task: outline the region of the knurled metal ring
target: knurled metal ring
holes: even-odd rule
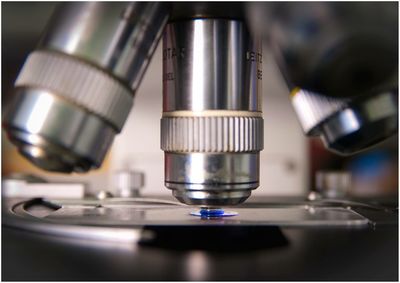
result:
[[[259,151],[263,149],[263,119],[260,117],[205,117],[194,116],[190,117],[163,117],[161,120],[161,149],[168,152],[239,152],[246,152]]]
[[[131,90],[107,73],[102,70],[80,60],[68,55],[50,51],[42,50],[38,50],[30,54],[25,63],[15,83],[15,87],[36,87],[43,88],[65,99],[86,109],[103,118],[119,131],[120,131],[128,115],[133,103],[133,96]]]

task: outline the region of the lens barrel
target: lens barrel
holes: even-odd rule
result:
[[[63,172],[84,172],[100,166],[116,134],[120,132],[131,109],[134,95],[167,22],[169,13],[169,5],[161,3],[138,3],[76,2],[59,5],[37,49],[29,55],[15,83],[15,91],[13,100],[8,107],[3,118],[3,125],[7,132],[9,138],[18,148],[21,153],[33,163],[45,170]]]
[[[259,153],[263,148],[263,123],[260,100],[262,76],[262,56],[260,43],[253,41],[244,23],[238,20],[211,18],[172,21],[167,25],[163,40],[163,116],[161,120],[161,147],[165,152],[165,184],[177,199],[187,204],[211,206],[233,205],[243,202],[259,184]]]

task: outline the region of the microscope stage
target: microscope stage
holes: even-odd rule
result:
[[[391,206],[385,208],[374,205],[343,200],[329,200],[307,201],[284,198],[280,200],[253,198],[238,206],[223,208],[225,212],[237,212],[236,216],[204,218],[190,214],[199,211],[199,207],[187,206],[177,202],[159,199],[141,198],[124,199],[120,198],[71,200],[41,199],[3,199],[3,233],[6,243],[7,267],[10,271],[13,261],[26,266],[24,276],[41,273],[55,278],[62,277],[56,268],[61,260],[68,276],[82,276],[96,264],[96,274],[90,274],[90,278],[114,278],[115,274],[124,279],[157,278],[161,279],[174,278],[194,279],[186,276],[193,258],[196,263],[206,267],[200,275],[212,279],[215,270],[219,270],[223,279],[236,278],[230,270],[237,270],[244,276],[240,279],[281,278],[311,279],[319,272],[318,278],[331,278],[331,273],[324,273],[330,267],[337,278],[348,278],[348,266],[360,261],[362,269],[354,271],[358,278],[391,278],[397,276],[397,210]],[[229,276],[225,278],[224,267],[229,261]],[[251,264],[253,278],[246,273]],[[110,266],[114,266],[115,273],[110,273]],[[38,254],[37,261],[32,262],[32,258]],[[172,263],[173,267],[164,269]],[[144,261],[148,264],[140,265]]]
[[[256,205],[251,203],[233,207],[223,208],[228,213],[233,213],[229,217],[204,217],[193,214],[199,211],[198,207],[184,205],[177,202],[146,198],[139,198],[125,199],[112,198],[103,200],[88,199],[84,200],[63,200],[33,199],[16,202],[7,205],[9,208],[2,222],[7,225],[41,233],[58,235],[76,238],[93,238],[107,240],[121,240],[115,235],[120,235],[128,231],[137,230],[151,226],[169,226],[173,227],[178,226],[227,226],[312,227],[363,227],[368,226],[369,220],[348,207],[341,205],[330,205],[318,203],[313,204],[309,203],[274,204]]]
[[[112,206],[104,205],[97,207],[64,207],[41,219],[46,221],[69,224],[70,223],[82,225],[129,226],[162,225],[244,225],[309,226],[346,226],[350,225],[355,226],[366,225],[369,221],[362,216],[351,210],[343,208],[317,207],[288,207],[244,208],[238,207],[228,208],[225,210],[236,212],[237,215],[225,217],[202,217],[191,214],[199,210],[195,207],[172,207],[168,206],[152,207]]]

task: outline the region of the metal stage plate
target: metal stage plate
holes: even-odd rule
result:
[[[363,226],[368,224],[368,219],[353,211],[350,207],[338,206],[299,204],[281,204],[280,206],[230,207],[223,208],[227,211],[237,212],[237,215],[226,217],[215,217],[207,218],[191,215],[195,211],[199,209],[196,207],[186,206],[176,202],[147,199],[126,200],[116,199],[102,200],[81,200],[71,201],[34,199],[17,203],[13,205],[10,212],[15,217],[42,223],[92,226],[117,227],[134,227],[152,225],[172,226],[181,225],[243,225],[276,226]]]
[[[66,207],[58,210],[43,218],[42,220],[66,224],[70,223],[82,225],[131,226],[158,225],[268,225],[291,226],[331,226],[366,225],[368,220],[354,211],[343,208],[315,207],[254,208],[227,208],[227,210],[237,212],[237,216],[225,217],[203,218],[189,214],[197,208],[168,207],[150,208],[120,207],[111,207],[103,206],[101,207]]]

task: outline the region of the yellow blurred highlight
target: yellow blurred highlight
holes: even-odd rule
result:
[[[301,89],[299,87],[295,87],[295,89],[294,87],[290,93],[290,97],[293,98]]]

